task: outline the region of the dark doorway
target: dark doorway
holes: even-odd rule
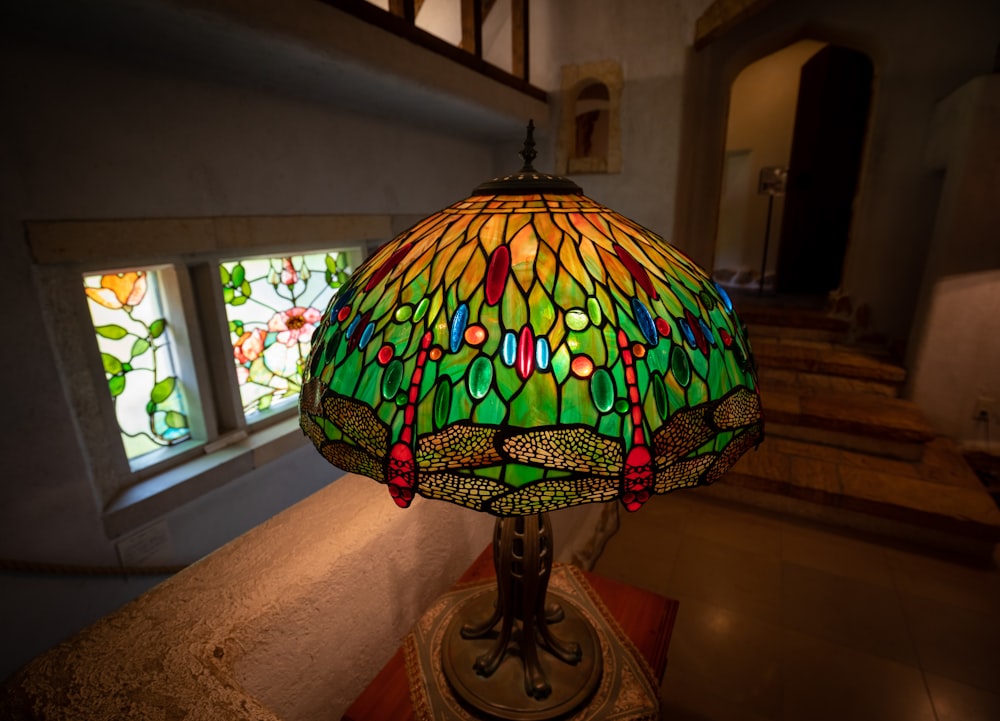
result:
[[[838,288],[840,284],[868,119],[873,75],[872,63],[864,54],[841,47],[826,46],[802,66],[789,167],[776,275],[776,288],[779,293],[821,294]]]

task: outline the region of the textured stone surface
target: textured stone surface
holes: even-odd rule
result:
[[[453,583],[491,540],[493,518],[449,504],[418,499],[408,511],[398,510],[382,486],[360,476],[347,475],[190,567],[28,664],[0,690],[0,710],[13,709],[15,719],[80,720],[303,721],[338,717],[384,664],[421,612]],[[613,523],[604,517],[616,510],[607,504],[592,504],[552,515],[557,558],[592,561]]]
[[[742,457],[730,472],[718,484],[756,494],[754,503],[785,511],[791,508],[785,500],[803,501],[825,509],[822,518],[837,523],[837,513],[849,514],[850,525],[858,527],[867,517],[871,530],[895,532],[906,525],[915,531],[941,532],[962,539],[986,543],[1000,542],[1000,512],[953,445],[942,438],[931,444],[933,462],[895,460],[783,438],[768,438],[757,451]]]
[[[856,351],[848,347],[830,343],[803,343],[791,339],[755,338],[752,343],[755,355],[762,365],[814,373],[822,373],[890,383],[902,383],[907,375],[903,368],[887,359]]]
[[[448,504],[424,502],[400,513],[379,485],[358,476],[346,476],[180,573],[27,665],[5,685],[0,704],[26,712],[25,718],[80,720],[125,719],[132,721],[176,719],[265,721],[338,716],[386,659],[427,602],[448,587],[489,540],[492,519]]]

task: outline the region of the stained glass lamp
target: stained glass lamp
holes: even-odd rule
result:
[[[454,691],[470,706],[490,716],[536,719],[565,714],[586,701],[601,675],[600,650],[594,633],[566,599],[545,598],[553,548],[547,512],[585,503],[619,500],[629,512],[639,509],[653,494],[712,483],[763,436],[760,404],[750,346],[729,298],[688,258],[657,235],[583,195],[575,182],[535,172],[531,124],[519,173],[482,184],[469,197],[421,221],[377,251],[340,291],[324,315],[305,369],[301,408],[301,427],[329,462],[385,484],[396,505],[407,508],[417,494],[498,516],[493,540],[498,597],[444,643],[443,668]],[[512,689],[490,687],[499,667],[523,661],[523,683]]]

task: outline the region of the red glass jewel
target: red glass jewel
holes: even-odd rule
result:
[[[485,291],[487,303],[491,305],[497,305],[502,295],[510,268],[510,255],[509,246],[501,245],[494,250],[490,257],[486,280]]]
[[[412,241],[403,245],[384,263],[378,269],[374,275],[369,280],[365,287],[365,292],[371,291],[376,286],[380,283],[391,270],[401,263],[413,245]]]
[[[527,379],[533,371],[534,367],[534,339],[531,327],[526,325],[522,328],[519,339],[516,366],[518,374],[521,379]]]
[[[638,263],[632,255],[626,250],[620,246],[616,245],[614,247],[616,255],[635,280],[651,299],[657,299],[658,295],[650,277],[644,267]]]

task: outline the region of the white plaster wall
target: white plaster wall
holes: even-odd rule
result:
[[[927,415],[935,430],[957,440],[964,446],[995,454],[1000,436],[1000,375],[997,371],[1000,354],[1000,270],[949,276],[938,280],[931,294],[925,332],[915,368],[912,398]],[[992,399],[988,423],[971,419],[978,398]]]
[[[139,66],[133,62],[4,38],[0,74],[0,258],[4,272],[0,301],[10,318],[29,319],[17,324],[17,351],[0,354],[6,420],[0,438],[0,558],[67,563],[115,565],[117,552],[106,535],[63,390],[63,379],[38,310],[40,302],[22,225],[25,220],[312,213],[409,213],[423,216],[464,196],[478,182],[493,175],[491,147],[482,143],[362,116],[330,105],[312,104],[244,85],[205,81],[199,77]],[[149,586],[150,580],[52,578],[4,572],[0,578],[1,676],[40,651]],[[171,563],[194,559],[332,480],[338,473],[315,453],[268,466],[167,517],[174,548]],[[347,508],[331,523],[350,523],[351,509]]]
[[[709,0],[631,0],[627,2],[607,2],[603,0],[550,0],[552,16],[560,19],[549,26],[550,53],[542,59],[537,82],[548,88],[558,87],[558,67],[564,64],[579,64],[609,59],[619,61],[625,78],[622,99],[622,173],[606,175],[591,174],[572,177],[588,196],[648,227],[684,249],[688,240],[671,236],[678,169],[678,155],[685,55],[693,39],[694,21],[711,4]],[[561,117],[558,108],[553,109],[552,118]],[[561,96],[556,99],[557,104],[566,101]],[[552,170],[538,164],[539,170]]]
[[[461,0],[424,0],[417,15],[415,23],[417,27],[427,31],[453,45],[460,45],[462,37],[461,10]]]
[[[968,445],[996,453],[996,440],[1000,435],[1000,374],[997,361],[1000,356],[1000,182],[1000,75],[994,74],[974,78],[936,105],[931,132],[924,159],[928,169],[943,174],[941,192],[914,326],[921,330],[914,338],[909,349],[910,393],[936,429]],[[973,411],[980,398],[993,399],[988,425],[973,420]],[[993,441],[993,448],[986,448],[988,439]]]
[[[488,62],[508,72],[512,72],[512,62],[513,50],[511,0],[497,0],[484,20],[482,30],[483,58]]]

